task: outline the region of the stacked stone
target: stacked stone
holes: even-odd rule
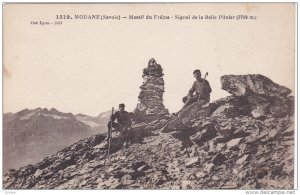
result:
[[[143,70],[143,77],[144,81],[141,87],[141,91],[138,97],[139,102],[134,112],[136,121],[145,121],[145,122],[154,120],[159,118],[169,113],[165,107],[163,103],[164,84],[163,75],[163,70],[160,64],[156,63],[155,59],[151,58],[148,63],[148,67]]]

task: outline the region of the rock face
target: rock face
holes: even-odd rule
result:
[[[222,88],[235,96],[243,96],[251,108],[251,115],[257,118],[264,118],[266,115],[271,114],[275,116],[284,116],[285,114],[293,112],[293,100],[286,96],[291,93],[291,90],[285,87],[275,83],[268,78],[262,75],[253,75],[225,75],[221,77]]]
[[[262,120],[266,119],[270,115],[277,117],[282,117],[288,115],[293,115],[294,109],[294,98],[291,96],[285,97],[292,91],[284,86],[281,86],[273,82],[268,78],[261,75],[225,75],[221,77],[222,89],[224,89],[233,95],[218,100],[211,103],[204,104],[203,102],[199,101],[180,111],[178,117],[173,117],[163,131],[166,132],[183,129],[190,128],[192,121],[202,116],[208,117],[221,118],[219,117],[232,118],[237,117],[242,115],[249,116]]]
[[[148,61],[148,67],[143,70],[143,77],[144,81],[141,87],[141,91],[138,97],[139,102],[134,112],[136,121],[151,121],[160,118],[165,115],[169,113],[165,107],[163,103],[164,84],[163,75],[163,70],[160,64],[157,64],[153,58]]]
[[[122,148],[124,137],[118,132],[113,132],[111,154],[109,159],[106,155],[107,145],[103,133],[80,141],[33,165],[28,165],[16,170],[11,170],[3,176],[3,189],[10,189],[249,189],[294,189],[294,116],[290,113],[279,115],[271,112],[263,117],[255,117],[251,115],[253,104],[244,96],[237,96],[233,95],[207,104],[196,103],[190,106],[184,113],[180,113],[179,120],[158,119],[147,123],[143,122],[135,125],[129,132],[128,138],[131,143],[128,148]],[[174,121],[173,125],[167,125],[170,121]],[[163,127],[167,127],[168,131],[163,131]]]
[[[258,74],[254,74],[250,75],[225,75],[221,77],[221,82],[222,86],[221,88],[234,95],[239,96],[243,96],[248,94],[246,93],[252,93],[261,95],[272,96],[280,97],[282,96],[286,96],[291,93],[291,90],[283,86],[278,85],[268,78],[264,76]]]

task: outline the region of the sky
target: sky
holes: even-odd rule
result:
[[[80,113],[94,116],[118,106],[119,103],[125,103],[127,111],[133,111],[138,102],[138,97],[143,80],[142,75],[143,68],[147,67],[150,58],[154,58],[164,69],[165,92],[163,97],[165,106],[172,112],[178,111],[182,106],[181,98],[186,95],[194,80],[192,73],[194,69],[200,69],[203,73],[208,72],[207,79],[210,83],[212,90],[211,97],[212,101],[230,94],[221,89],[220,76],[228,74],[261,74],[268,77],[275,82],[294,90],[295,82],[295,6],[291,3],[269,4],[260,3],[256,4],[212,4],[201,4],[127,4],[53,5],[13,5],[5,4],[4,9],[4,26],[3,101],[4,112],[17,112],[25,108],[34,109],[38,107],[47,108],[55,108],[62,112]],[[68,15],[83,14],[99,14],[128,16],[133,15],[163,15],[167,16],[210,15],[241,15],[256,16],[256,20],[223,20],[219,19],[209,20],[174,20],[131,20],[127,19],[117,20],[57,20],[55,16],[62,14]],[[62,21],[62,25],[34,25],[29,22],[49,22]]]

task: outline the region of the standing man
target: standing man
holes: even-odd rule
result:
[[[118,111],[114,114],[111,117],[111,121],[109,121],[108,125],[109,131],[111,127],[112,126],[115,130],[120,131],[120,133],[124,136],[125,140],[124,146],[127,147],[128,145],[128,137],[127,132],[129,128],[130,128],[132,123],[131,120],[130,114],[126,111],[125,110],[125,106],[123,103],[119,104],[119,111]],[[118,123],[114,122],[117,118],[117,122]]]
[[[184,105],[183,108],[184,108],[191,104],[195,102],[199,99],[200,100],[204,100],[206,103],[210,101],[210,95],[211,91],[212,91],[208,81],[204,79],[201,78],[201,72],[198,68],[197,70],[194,70],[193,74],[196,80],[193,84],[192,88],[189,91],[187,96],[183,97],[182,102],[183,100]]]

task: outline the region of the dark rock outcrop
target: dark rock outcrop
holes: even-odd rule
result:
[[[221,79],[222,89],[234,95],[239,96],[244,96],[248,94],[246,93],[252,93],[261,95],[272,96],[280,97],[282,96],[286,96],[291,93],[291,90],[283,86],[278,85],[268,78],[262,75],[258,74],[250,74],[248,75],[225,75],[221,77]]]
[[[269,79],[261,75],[225,75],[221,77],[222,88],[235,95],[233,95],[214,101],[214,102],[205,104],[201,101],[197,101],[181,111],[171,119],[167,126],[164,128],[163,132],[168,132],[191,128],[192,126],[191,121],[192,121],[200,117],[227,118],[232,118],[240,116],[252,116],[260,120],[264,120],[270,115],[274,117],[282,117],[288,115],[293,115],[294,107],[294,98],[291,96],[285,97],[292,91],[289,89],[273,82]]]
[[[251,111],[252,116],[263,119],[269,114],[271,114],[274,116],[283,116],[289,113],[293,112],[293,107],[291,104],[287,95],[291,93],[291,90],[285,87],[275,83],[267,77],[257,74],[253,74],[251,75],[225,75],[221,77],[222,88],[228,92],[236,96],[241,96],[245,98],[250,106],[251,106],[252,112]]]

